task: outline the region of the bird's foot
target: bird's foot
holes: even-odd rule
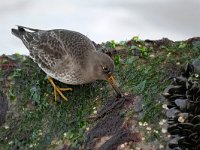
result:
[[[55,85],[55,83],[54,83],[52,78],[50,77],[48,77],[48,79],[53,87],[54,89],[55,102],[56,100],[57,102],[57,93],[65,100],[67,101],[68,100],[67,97],[66,98],[62,92],[65,91],[72,91],[72,88],[61,88]]]

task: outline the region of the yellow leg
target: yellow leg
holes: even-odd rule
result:
[[[53,87],[54,89],[55,102],[57,99],[57,93],[59,93],[59,94],[63,99],[67,101],[68,100],[67,97],[65,97],[61,91],[72,91],[72,88],[59,88],[58,85],[57,87],[53,81],[54,80],[50,77],[48,77],[48,79]]]

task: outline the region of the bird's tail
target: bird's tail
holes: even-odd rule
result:
[[[19,38],[21,38],[23,34],[25,34],[27,31],[24,29],[28,29],[28,30],[36,32],[40,31],[42,30],[30,28],[29,27],[19,26],[17,25],[18,28],[16,29],[12,28],[11,30],[12,34]]]
[[[21,36],[27,31],[23,30],[25,29],[18,26],[18,29],[13,29],[15,28],[11,29],[12,34],[19,38],[23,37]]]

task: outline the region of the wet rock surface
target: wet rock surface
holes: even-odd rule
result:
[[[184,150],[188,149],[193,150],[199,150],[200,148],[200,78],[198,72],[200,65],[199,67],[199,63],[196,59],[192,64],[187,64],[181,76],[174,78],[172,84],[167,87],[164,92],[163,95],[167,100],[168,102],[168,106],[167,104],[168,109],[166,113],[166,115],[168,119],[168,131],[171,135],[171,137],[169,141],[168,140],[168,145],[167,149],[170,150]]]
[[[95,126],[88,131],[87,137],[84,145],[84,149],[89,149],[110,150],[116,150],[119,145],[124,143],[127,142],[132,142],[137,143],[135,142],[140,142],[141,140],[140,134],[138,132],[134,132],[130,127],[132,124],[125,120],[125,118],[121,110],[125,111],[130,108],[134,108],[135,105],[139,105],[138,103],[139,99],[136,99],[136,103],[134,103],[135,98],[130,95],[127,95],[120,98],[114,98],[110,100],[108,100],[108,103],[98,112],[96,117],[95,119],[97,122]]]

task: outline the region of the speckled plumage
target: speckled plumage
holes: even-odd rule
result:
[[[105,65],[107,63],[111,70],[109,71],[113,72],[114,68],[114,64],[110,57],[103,53],[97,52],[93,44],[90,39],[80,33],[73,31],[60,29],[50,30],[41,30],[28,28],[26,27],[18,26],[18,29],[12,29],[12,33],[16,36],[19,37],[30,52],[31,57],[47,75],[52,77],[62,82],[69,84],[82,84],[91,82],[95,80],[100,80],[105,79],[100,76],[100,73],[93,73],[95,69],[95,63],[98,63],[98,59],[100,60],[102,56],[102,61]]]

